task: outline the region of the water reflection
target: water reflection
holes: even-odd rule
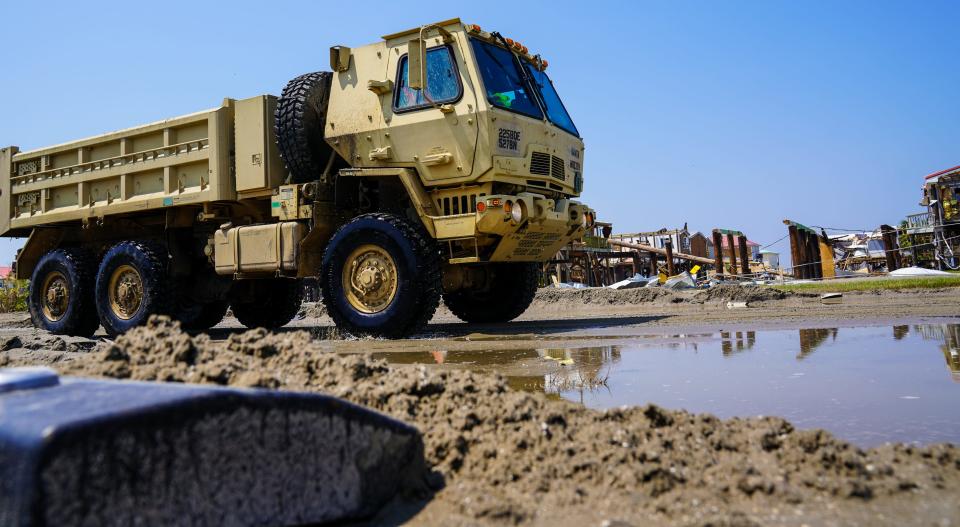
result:
[[[725,331],[666,335],[637,335],[601,340],[579,335],[561,342],[532,335],[515,335],[508,338],[420,341],[436,348],[418,352],[394,348],[373,355],[396,364],[423,364],[435,368],[472,370],[502,374],[512,388],[561,397],[598,408],[651,402],[674,408],[713,413],[720,416],[781,415],[793,421],[799,427],[825,427],[843,437],[869,446],[887,441],[960,442],[960,420],[956,419],[955,401],[960,393],[960,324],[920,325],[848,328],[806,328],[798,330]],[[611,345],[594,346],[600,341]]]
[[[799,329],[800,351],[797,360],[803,360],[815,351],[830,337],[835,342],[838,332],[838,328],[820,328],[816,329]]]
[[[531,346],[508,349],[458,349],[426,351],[400,351],[374,352],[373,356],[397,364],[426,364],[498,372],[506,376],[510,387],[527,391],[557,393],[607,388],[610,372],[621,360],[623,345],[540,348],[533,347],[538,342],[530,339]],[[665,335],[665,341],[655,345],[664,349],[700,351],[704,344],[719,341],[719,350],[722,357],[729,358],[754,349],[758,342],[757,331],[721,331],[714,333]],[[898,342],[908,338],[912,332],[924,340],[938,341],[952,379],[960,383],[960,324],[944,324],[940,325],[900,325],[892,327],[893,341]],[[841,330],[837,328],[807,328],[797,330],[800,351],[795,357],[797,361],[807,360],[827,342],[836,343]],[[844,331],[853,331],[863,328],[851,328]]]
[[[544,378],[544,391],[550,393],[577,392],[582,403],[584,391],[600,389],[608,389],[607,382],[614,364],[620,363],[621,357],[621,350],[619,346],[598,346],[567,349],[548,349],[540,350],[544,359],[556,361],[560,368],[546,374]]]
[[[960,383],[960,324],[945,324],[941,325],[913,325],[912,330],[925,340],[933,340],[941,343],[940,348],[952,378],[956,382]],[[894,338],[897,339],[898,332],[902,334],[901,339],[909,333],[910,326],[894,326]]]
[[[417,351],[411,352],[402,351],[376,352],[371,355],[395,364],[431,364],[455,368],[464,368],[480,371],[495,371],[506,376],[509,387],[520,390],[550,393],[558,393],[577,390],[590,390],[605,386],[611,367],[621,361],[621,346],[589,346],[591,347],[493,349]]]
[[[893,336],[894,340],[901,340],[909,334],[909,325],[899,325],[897,326],[893,326]]]
[[[720,331],[721,345],[721,351],[724,357],[728,357],[741,352],[753,349],[756,342],[756,332],[752,331],[742,332],[738,331],[733,333],[724,331]]]

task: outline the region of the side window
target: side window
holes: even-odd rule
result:
[[[426,58],[427,96],[435,103],[448,103],[458,100],[462,94],[462,88],[459,77],[450,48],[445,46],[427,49]],[[430,102],[424,95],[424,90],[412,90],[408,84],[408,56],[402,56],[398,66],[398,75],[396,95],[394,103],[394,109],[399,111],[415,109],[429,106]]]

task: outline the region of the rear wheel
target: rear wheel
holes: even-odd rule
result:
[[[331,240],[324,253],[320,277],[323,300],[329,314],[337,326],[353,334],[380,336],[394,338],[405,336],[420,330],[433,315],[439,302],[441,288],[439,256],[434,244],[422,228],[405,218],[393,214],[375,213],[360,216],[340,228]]]
[[[125,241],[113,246],[104,257],[99,267],[96,282],[96,303],[100,321],[109,335],[115,336],[145,323],[150,316],[156,314],[168,314],[170,310],[170,286],[167,268],[167,251],[162,245],[149,242]]]
[[[178,276],[174,278],[176,291],[174,305],[174,316],[185,330],[200,331],[208,329],[219,323],[224,317],[229,307],[229,301],[226,296],[232,284],[228,278],[215,274],[210,268],[194,266],[188,276]]]
[[[219,300],[207,303],[195,303],[188,306],[182,305],[178,306],[177,314],[176,318],[180,321],[182,328],[186,330],[197,331],[201,331],[209,329],[221,322],[230,306],[228,300]]]
[[[444,303],[454,315],[466,322],[484,323],[507,322],[521,315],[531,304],[538,286],[538,263],[498,263],[489,265],[490,276],[487,289],[481,290],[462,290],[444,294]]]
[[[261,279],[241,280],[234,283],[231,289],[231,306],[234,315],[245,327],[252,328],[262,327],[269,329],[275,329],[283,326],[291,321],[299,311],[302,303],[303,287],[300,280],[294,279],[276,278],[278,279]]]
[[[74,248],[52,250],[41,258],[32,274],[29,301],[29,308],[34,325],[55,334],[90,337],[99,325],[94,304],[94,282],[93,277],[95,266],[93,259],[86,251]]]

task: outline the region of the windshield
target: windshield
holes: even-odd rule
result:
[[[549,120],[557,126],[574,135],[579,137],[579,133],[565,108],[550,79],[544,71],[538,71],[531,63],[525,63],[528,71],[540,92]]]
[[[471,40],[484,83],[487,99],[492,105],[539,119],[544,117],[540,106],[535,99],[536,95],[529,93],[529,87],[526,86],[516,65],[516,60],[511,52],[501,47],[476,39]],[[564,106],[551,81],[545,72],[539,71],[530,63],[524,62],[527,71],[540,93],[540,98],[550,122],[579,138],[579,133]]]
[[[503,48],[475,39],[471,39],[486,93],[487,100],[495,106],[520,113],[538,119],[542,119],[543,115],[533,96],[524,85],[512,54]]]

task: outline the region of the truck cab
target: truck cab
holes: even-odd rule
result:
[[[331,65],[334,75],[324,137],[331,147],[355,169],[408,168],[415,171],[435,208],[427,221],[435,225],[441,239],[472,238],[469,243],[452,243],[452,251],[468,262],[472,251],[479,254],[474,261],[540,261],[553,255],[564,243],[546,230],[536,228],[513,243],[509,224],[482,218],[475,222],[462,220],[461,215],[481,214],[502,212],[502,203],[518,203],[522,214],[532,216],[533,224],[560,221],[579,227],[584,218],[592,218],[592,213],[570,201],[582,192],[584,143],[547,73],[548,61],[519,42],[457,18],[384,36],[382,41],[355,49],[339,46],[331,47]]]

